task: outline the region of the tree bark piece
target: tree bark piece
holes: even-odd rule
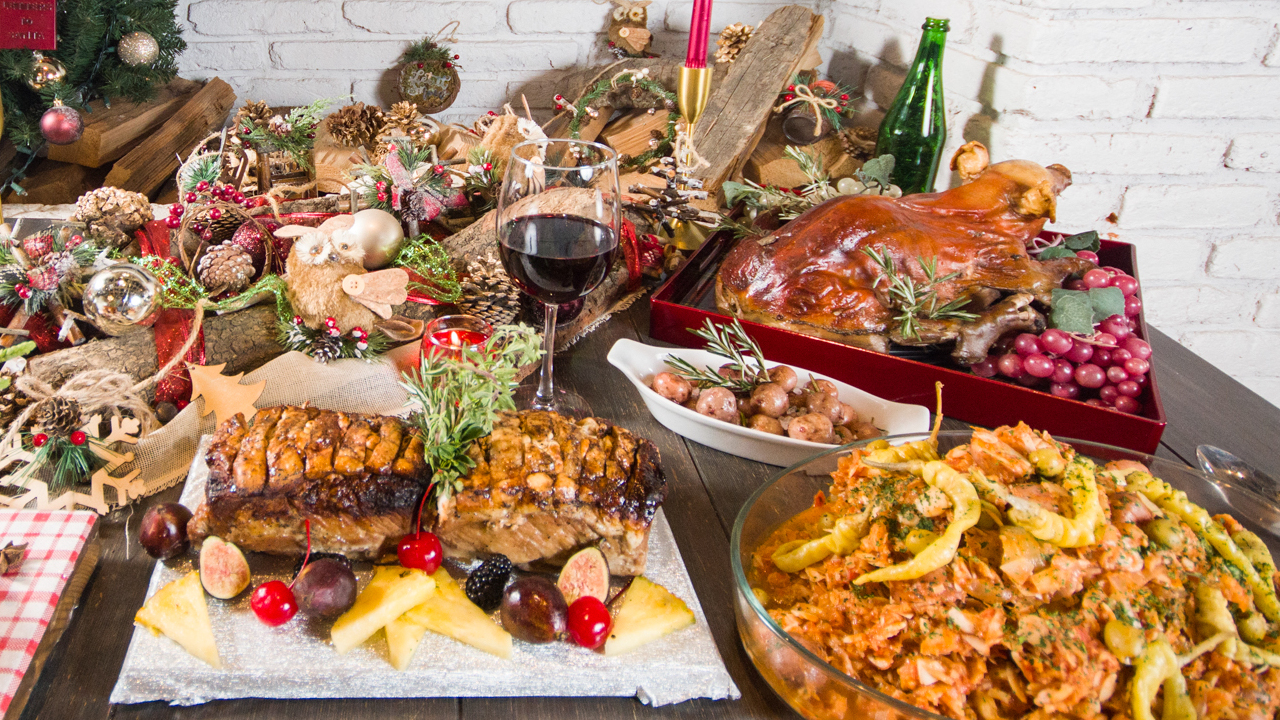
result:
[[[72,144],[60,146],[50,145],[47,156],[53,160],[95,168],[122,157],[135,142],[156,130],[201,89],[200,83],[180,78],[176,78],[160,89],[156,98],[143,104],[119,100],[108,107],[100,100],[89,103],[88,112],[84,114],[84,129],[80,140]]]
[[[740,176],[742,167],[762,137],[779,92],[802,66],[821,37],[824,22],[822,17],[803,7],[792,5],[778,9],[762,22],[721,81],[714,83],[708,104],[694,131],[693,139],[695,148],[711,165],[694,173],[713,194],[703,209],[714,209],[723,202],[722,183]]]
[[[105,368],[125,373],[138,380],[150,377],[158,370],[154,331],[148,327],[123,336],[90,341],[82,345],[37,356],[30,359],[29,368],[33,374],[56,386],[74,374],[92,368]],[[226,373],[246,372],[283,353],[285,349],[277,343],[275,310],[270,306],[259,306],[223,315],[206,315],[203,325],[207,364],[227,363]]]
[[[210,132],[211,128],[219,126],[224,122],[236,96],[230,85],[215,76],[154,133],[116,162],[106,179],[104,184],[149,195],[157,190],[178,167],[179,156],[183,156]]]

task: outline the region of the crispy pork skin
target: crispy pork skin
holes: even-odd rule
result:
[[[468,452],[476,464],[458,491],[441,496],[437,504],[436,532],[450,556],[466,557],[499,552],[518,565],[540,561],[560,563],[580,548],[594,544],[602,551],[613,575],[639,575],[645,569],[650,525],[667,492],[656,446],[598,417],[575,421],[553,413],[527,411],[501,413],[492,434],[473,443]]]
[[[1034,330],[1043,320],[1028,304],[1033,300],[1047,307],[1053,289],[1060,287],[1065,277],[1094,267],[1088,261],[1074,257],[1040,261],[1028,255],[1027,244],[1055,214],[1057,195],[1070,184],[1070,172],[1059,164],[1046,167],[1016,159],[988,166],[985,147],[972,142],[959,150],[953,164],[967,183],[945,192],[911,195],[896,199],[885,196],[841,196],[818,205],[761,241],[745,239],[727,254],[717,275],[716,296],[718,308],[736,317],[886,352],[889,340],[904,344],[931,344],[958,340],[956,360],[968,364],[982,359],[1001,332]],[[978,327],[974,332],[957,322],[934,322],[916,338],[895,334],[897,309],[890,305],[884,272],[866,250],[888,255],[898,272],[923,285],[929,281],[923,262],[936,262],[936,277],[956,275],[938,286],[938,305],[968,298]],[[1023,297],[1010,306],[991,307],[990,292]]]
[[[239,415],[222,423],[215,433],[205,457],[210,470],[205,499],[188,525],[193,543],[214,534],[247,550],[297,556],[306,551],[306,520],[311,520],[312,551],[340,553],[356,559],[375,559],[394,548],[399,539],[409,531],[428,479],[421,440],[403,421],[393,418],[336,412],[307,407],[284,406],[259,410],[250,421]]]

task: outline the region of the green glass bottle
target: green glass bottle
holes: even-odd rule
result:
[[[915,59],[902,86],[879,128],[876,155],[891,154],[896,158],[891,180],[906,194],[932,191],[946,137],[946,118],[942,79],[942,57],[949,25],[949,19],[927,18]]]

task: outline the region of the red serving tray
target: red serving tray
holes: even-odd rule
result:
[[[885,399],[934,407],[936,381],[942,381],[945,415],[986,427],[1023,422],[1056,435],[1110,444],[1154,454],[1167,423],[1153,368],[1140,400],[1144,409],[1136,416],[1079,401],[1059,398],[1043,391],[917,360],[881,353],[744,320],[741,324],[760,345],[768,359],[825,374]],[[723,257],[735,243],[730,233],[722,232],[711,237],[651,298],[650,335],[656,339],[687,347],[700,347],[705,343],[689,331],[701,327],[707,318],[725,323],[731,319],[714,307],[715,276]],[[1103,240],[1098,254],[1102,265],[1117,267],[1137,278],[1136,248],[1128,243]],[[1149,338],[1144,315],[1140,315],[1138,335]]]

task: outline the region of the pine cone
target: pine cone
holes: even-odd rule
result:
[[[53,396],[40,401],[32,415],[35,425],[42,431],[52,436],[63,437],[78,429],[83,423],[81,411],[79,403],[74,399],[58,396]]]
[[[380,108],[373,106],[366,106],[363,102],[341,108],[326,118],[328,132],[343,146],[373,148],[385,124],[384,115]]]
[[[469,276],[461,281],[462,298],[456,305],[465,312],[482,318],[494,326],[512,323],[520,313],[520,294],[511,282],[507,274],[492,257],[488,256],[482,261],[471,261],[467,267]]]
[[[73,222],[81,222],[87,225],[85,234],[99,241],[102,245],[119,248],[127,246],[133,240],[133,233],[154,218],[147,196],[113,187],[102,187],[84,194],[77,200],[75,213],[69,218]]]
[[[325,334],[323,334],[314,340],[311,346],[311,357],[318,362],[325,363],[340,357],[342,348],[342,341],[340,337],[335,337]]]
[[[384,142],[396,137],[408,137],[416,141],[425,141],[431,134],[431,129],[422,123],[423,117],[415,104],[407,101],[403,101],[394,104],[390,110],[384,114],[385,125],[378,135],[378,140]]]
[[[733,63],[745,44],[753,35],[755,31],[753,27],[742,23],[735,23],[725,28],[716,42],[718,47],[715,53],[715,63]]]
[[[265,101],[249,101],[237,111],[232,126],[237,133],[243,128],[251,124],[265,127],[272,115],[271,109]]]
[[[51,251],[54,241],[54,235],[52,231],[44,231],[29,236],[21,241],[23,250],[31,261],[37,261]]]
[[[214,244],[224,243],[232,238],[239,226],[245,222],[244,217],[229,211],[224,210],[219,218],[208,223],[208,229],[211,234],[210,242]]]
[[[0,377],[9,378],[10,384],[0,394],[0,433],[6,432],[9,427],[31,402],[29,397],[17,389],[13,384],[17,376],[8,372],[0,372]]]
[[[42,264],[28,269],[26,273],[28,284],[33,288],[41,291],[50,292],[58,288],[64,275],[51,265]]]
[[[211,247],[201,259],[197,267],[197,273],[202,284],[211,289],[219,288],[233,292],[241,290],[248,286],[254,272],[253,260],[250,254],[242,248],[236,245],[224,243]]]
[[[838,134],[843,151],[853,159],[865,161],[875,158],[876,134],[876,129],[868,127],[844,128]]]

